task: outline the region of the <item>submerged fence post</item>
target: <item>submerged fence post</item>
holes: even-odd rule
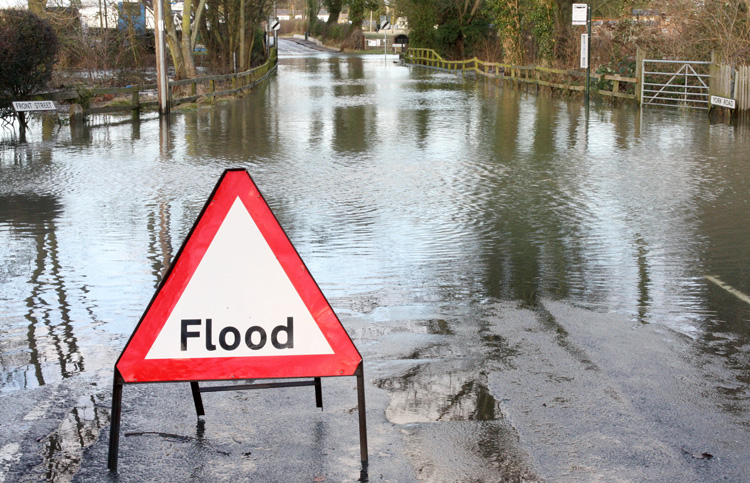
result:
[[[643,84],[643,62],[645,58],[645,52],[639,47],[637,47],[636,56],[636,71],[635,75],[636,79],[635,91],[636,101],[639,105],[642,104]]]

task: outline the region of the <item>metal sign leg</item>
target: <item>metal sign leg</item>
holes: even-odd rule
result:
[[[322,392],[321,378],[319,377],[315,377],[314,380],[315,391],[316,401],[316,407],[323,409]]]
[[[112,472],[117,472],[119,439],[120,428],[122,401],[123,384],[119,382],[119,374],[116,373],[113,388],[110,433],[109,447],[108,464],[108,469]]]
[[[196,410],[197,416],[204,416],[205,414],[204,407],[202,401],[201,393],[199,383],[194,381],[190,382],[194,403]]]
[[[363,365],[360,364],[355,374],[357,379],[358,407],[359,423],[361,459],[363,467],[363,471],[366,472],[368,463],[368,447],[367,442],[366,419],[365,393],[363,369]]]

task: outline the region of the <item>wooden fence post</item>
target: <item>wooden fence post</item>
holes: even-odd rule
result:
[[[645,59],[645,52],[639,47],[637,47],[636,58],[636,82],[635,89],[636,101],[638,104],[642,104],[643,88],[642,84],[643,80],[643,62]]]

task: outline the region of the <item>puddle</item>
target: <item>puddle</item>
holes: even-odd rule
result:
[[[41,440],[43,461],[40,465],[35,467],[24,481],[37,481],[41,479],[48,482],[63,483],[70,482],[77,472],[80,466],[84,449],[94,444],[99,438],[102,428],[109,427],[110,418],[109,411],[97,405],[96,395],[80,399],[78,403],[65,417],[56,430]]]
[[[401,377],[387,378],[375,381],[376,386],[389,392],[390,400],[385,416],[391,423],[400,424],[457,421],[487,421],[501,419],[502,415],[499,404],[487,388],[485,376],[472,371],[458,370],[446,372],[444,367],[435,367],[436,362],[417,366]],[[472,361],[461,361],[461,365],[472,365]]]

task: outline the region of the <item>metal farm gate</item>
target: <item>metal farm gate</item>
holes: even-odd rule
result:
[[[642,64],[641,75],[642,96],[641,105],[656,105],[708,110],[709,106],[710,62],[667,60],[648,60],[644,59]]]

